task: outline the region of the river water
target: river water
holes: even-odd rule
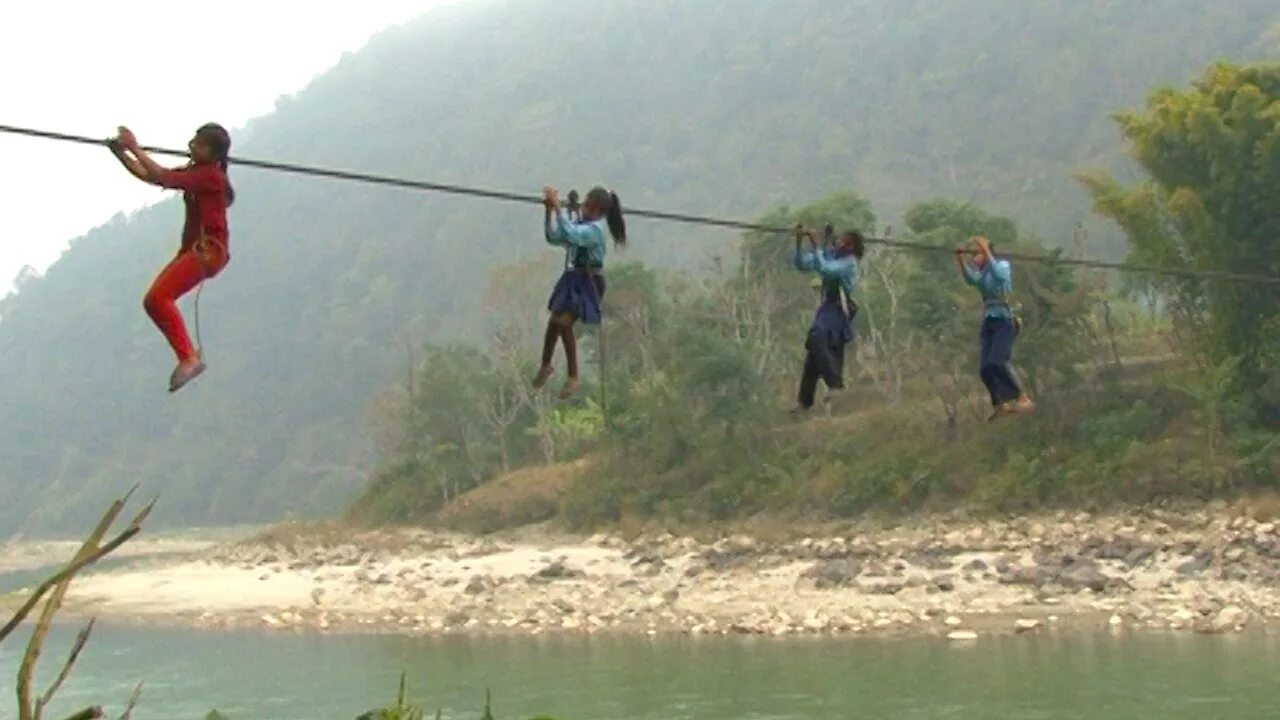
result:
[[[100,626],[50,717],[60,717],[87,704],[102,704],[116,713],[138,679],[146,682],[136,720],[201,720],[214,706],[234,720],[346,720],[392,699],[400,669],[408,671],[410,695],[432,711],[441,706],[446,718],[479,718],[486,685],[492,689],[496,720],[525,720],[542,712],[563,720],[807,720],[892,718],[906,720],[1147,720],[1271,720],[1280,717],[1280,690],[1275,682],[1280,638],[1251,634],[1227,636],[1073,634],[991,638],[960,645],[936,638],[815,640],[734,638],[422,638],[206,632]],[[46,680],[72,640],[73,627],[58,627],[46,652]],[[18,662],[18,637],[0,647],[0,683],[9,688]],[[11,694],[0,700],[0,719],[16,716]]]

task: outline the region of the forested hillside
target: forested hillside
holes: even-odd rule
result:
[[[915,203],[937,196],[975,201],[1055,244],[1090,210],[1072,171],[1095,166],[1131,178],[1110,112],[1139,105],[1153,85],[1182,84],[1213,60],[1280,57],[1280,8],[1269,0],[1112,2],[846,0],[543,2],[514,0],[463,5],[389,31],[237,135],[237,151],[252,156],[533,192],[547,181],[565,187],[607,182],[630,204],[740,217],[852,187],[872,202],[881,221],[893,221]],[[210,373],[174,398],[163,392],[171,356],[139,307],[143,289],[175,246],[181,211],[172,200],[80,237],[44,277],[28,278],[0,310],[0,529],[55,530],[80,521],[134,480],[165,495],[162,520],[173,524],[255,520],[335,509],[358,489],[375,461],[365,422],[376,390],[407,375],[427,340],[481,338],[483,322],[499,320],[486,292],[493,268],[508,267],[496,282],[532,282],[539,304],[554,272],[554,255],[540,243],[539,210],[246,170],[233,171],[240,197],[232,212],[233,264],[206,289],[200,307]],[[707,268],[706,260],[735,237],[673,225],[633,222],[633,257],[664,267]],[[1119,255],[1118,235],[1092,252]],[[83,162],[114,162],[88,150]]]

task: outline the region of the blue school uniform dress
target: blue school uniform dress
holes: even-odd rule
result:
[[[584,324],[599,325],[603,315],[601,302],[605,294],[605,281],[601,272],[609,233],[606,220],[602,219],[590,222],[572,222],[561,208],[548,222],[545,233],[548,244],[565,248],[566,257],[565,262],[566,269],[557,282],[548,301],[548,309],[552,314],[568,313]]]
[[[811,324],[805,344],[806,354],[797,400],[801,408],[808,409],[814,405],[817,383],[820,378],[832,391],[844,388],[843,376],[846,345],[854,339],[852,324],[854,308],[846,309],[843,298],[848,297],[850,301],[857,279],[857,260],[850,252],[838,250],[830,252],[797,251],[793,262],[798,270],[817,273],[821,277],[822,297]]]
[[[1009,367],[1017,331],[1012,310],[1007,299],[1013,290],[1011,265],[1008,260],[994,259],[980,270],[967,263],[964,264],[964,274],[967,283],[979,290],[983,300],[983,321],[980,331],[980,375],[989,392],[993,407],[1018,399],[1022,392]]]
[[[809,338],[830,347],[846,345],[854,339],[851,313],[847,312],[842,301],[842,295],[851,299],[856,285],[858,274],[858,265],[856,257],[846,251],[797,251],[794,262],[797,269],[808,272],[816,272],[821,278],[822,296],[809,331]]]

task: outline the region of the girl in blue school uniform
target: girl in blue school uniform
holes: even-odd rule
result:
[[[560,204],[557,191],[552,188],[544,188],[545,222],[545,238],[550,245],[565,247],[565,270],[556,284],[548,302],[548,309],[551,313],[545,333],[540,367],[533,381],[533,388],[538,389],[544,386],[554,372],[552,361],[557,340],[563,342],[567,369],[566,383],[558,396],[562,399],[572,397],[580,386],[576,339],[573,329],[578,321],[588,325],[600,325],[602,318],[602,302],[605,292],[605,281],[602,273],[607,237],[611,237],[616,247],[624,246],[626,241],[625,223],[618,196],[602,187],[595,187],[587,195],[579,211],[580,221],[572,220]]]
[[[978,290],[983,300],[984,312],[980,335],[980,376],[989,393],[993,409],[989,421],[1011,413],[1027,413],[1034,410],[1034,404],[1017,382],[1010,367],[1013,346],[1018,333],[1018,324],[1008,300],[1013,290],[1011,264],[1007,259],[996,258],[992,245],[986,237],[974,237],[971,249],[961,248],[956,250],[956,263],[965,281]]]
[[[812,232],[797,226],[794,265],[799,271],[816,273],[821,282],[821,299],[805,341],[806,355],[798,395],[798,412],[808,411],[814,404],[817,383],[820,378],[828,389],[828,401],[840,396],[844,388],[843,372],[846,346],[854,340],[852,323],[857,311],[852,295],[858,279],[858,264],[864,254],[865,242],[861,233],[855,230],[845,232],[838,242],[831,242],[832,234],[828,228],[828,247],[819,250]],[[801,246],[806,237],[811,246],[806,250]]]

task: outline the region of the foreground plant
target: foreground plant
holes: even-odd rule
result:
[[[15,631],[44,599],[44,604],[22,658],[17,677],[18,720],[43,720],[46,708],[67,679],[89,639],[96,620],[92,619],[79,631],[68,656],[54,680],[44,692],[38,696],[33,693],[34,672],[54,618],[61,607],[72,580],[81,571],[114,551],[138,534],[154,506],[155,500],[147,504],[120,533],[104,543],[104,538],[132,496],[136,486],[123,497],[113,502],[97,525],[66,566],[40,584],[7,622],[0,629],[0,644]],[[96,720],[107,717],[101,706],[89,706],[69,716],[65,720]],[[119,720],[129,720],[143,690],[140,683],[135,689]]]

